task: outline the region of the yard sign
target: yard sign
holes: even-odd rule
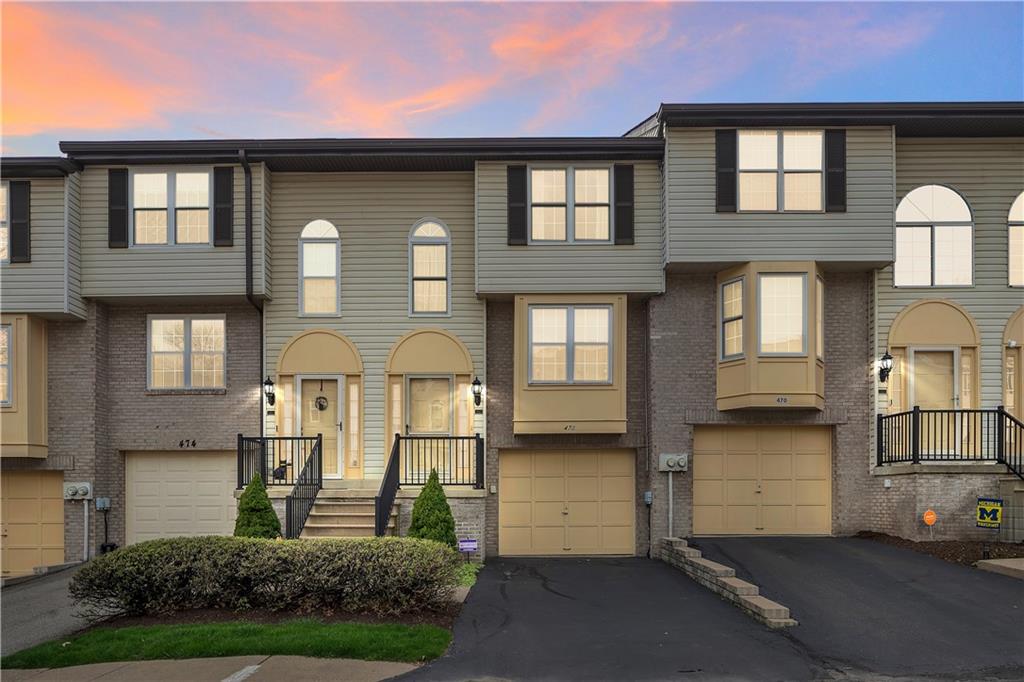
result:
[[[1000,527],[1002,518],[1003,502],[1001,499],[986,498],[978,498],[976,523],[977,527],[996,529]]]

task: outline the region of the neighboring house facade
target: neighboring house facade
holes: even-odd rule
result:
[[[976,497],[1013,497],[1022,467],[1021,346],[1024,342],[1024,105],[979,103],[903,105],[666,105],[623,137],[406,140],[272,140],[61,143],[65,157],[1,159],[0,392],[4,575],[15,575],[158,536],[231,533],[238,491],[257,474],[265,480],[288,537],[404,533],[417,488],[436,469],[454,510],[459,537],[477,540],[474,555],[644,554],[666,535],[843,535],[869,529],[920,538],[924,508],[939,512],[936,537],[973,536]],[[90,495],[67,491],[71,483],[90,483]]]

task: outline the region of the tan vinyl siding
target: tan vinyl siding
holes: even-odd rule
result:
[[[475,373],[484,381],[485,304],[474,295],[474,178],[472,173],[278,173],[273,174],[273,203],[271,208],[274,297],[265,307],[267,372],[274,374],[282,346],[295,335],[308,329],[327,328],[343,334],[356,345],[364,366],[364,416],[363,447],[366,478],[380,478],[384,459],[384,364],[394,343],[409,331],[420,328],[442,328],[457,336],[471,351]],[[410,317],[408,313],[408,236],[415,221],[428,216],[443,221],[451,231],[451,317]],[[341,244],[341,317],[302,318],[298,316],[297,267],[298,238],[303,227],[313,219],[327,219],[339,229]],[[478,417],[477,429],[484,428]]]
[[[980,369],[982,407],[995,407],[1002,402],[1002,338],[1008,319],[1024,302],[1024,289],[1009,287],[1007,283],[1008,259],[1007,217],[1012,202],[1024,188],[1024,138],[966,138],[954,139],[900,138],[896,145],[897,202],[914,188],[928,184],[945,185],[959,192],[966,200],[974,217],[974,284],[970,287],[892,287],[892,266],[879,270],[876,290],[878,330],[876,357],[884,353],[891,324],[900,311],[910,303],[923,299],[947,299],[962,305],[974,319],[982,338]]]
[[[4,263],[0,272],[3,308],[5,312],[65,313],[65,199],[63,178],[31,179],[30,218],[31,242],[31,263]]]
[[[847,128],[847,212],[840,213],[715,213],[715,129],[667,129],[666,165],[668,217],[668,260],[670,264],[730,263],[763,260],[808,260],[866,265],[878,265],[891,261],[893,250],[893,140],[891,127]]]
[[[139,297],[205,295],[245,295],[245,235],[244,174],[240,166],[235,166],[234,181],[234,244],[230,247],[197,246],[179,247],[132,247],[125,249],[108,248],[107,166],[89,166],[82,174],[82,294],[87,297]],[[259,254],[262,248],[261,216],[263,203],[262,165],[253,165],[254,253]],[[257,260],[254,264],[254,294],[263,294],[261,266]]]
[[[80,199],[81,183],[81,173],[73,173],[67,177],[66,186],[66,246],[68,254],[67,260],[66,279],[67,298],[66,305],[67,311],[76,316],[84,319],[86,315],[86,306],[82,298],[81,273],[81,203]]]
[[[477,162],[476,185],[478,293],[485,294],[530,293],[659,293],[664,291],[664,274],[662,266],[662,245],[661,172],[657,161],[634,162],[635,219],[635,245],[536,244],[525,246],[508,246],[507,241],[507,162]]]

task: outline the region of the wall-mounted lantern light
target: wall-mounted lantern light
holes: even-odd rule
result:
[[[893,368],[894,360],[887,350],[879,360],[878,373],[879,380],[882,384],[886,382]]]
[[[275,385],[273,380],[268,375],[263,383],[263,391],[269,406],[273,406],[275,403]]]
[[[474,377],[471,387],[475,405],[480,407],[481,403],[483,386],[481,382],[478,377]]]

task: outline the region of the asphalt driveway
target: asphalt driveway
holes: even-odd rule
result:
[[[77,568],[70,568],[64,570],[5,587],[0,592],[0,654],[5,655],[72,633],[86,626],[85,622],[72,615],[73,606],[68,591],[68,586]]]
[[[934,558],[860,539],[759,539],[699,540],[709,556],[734,565],[742,576],[764,586],[762,592],[790,607],[800,626],[772,632],[667,564],[643,559],[491,559],[481,572],[456,624],[453,645],[447,655],[401,678],[412,680],[512,679],[517,680],[778,680],[889,679],[893,676],[975,680],[1024,679],[1024,582],[943,562]]]

